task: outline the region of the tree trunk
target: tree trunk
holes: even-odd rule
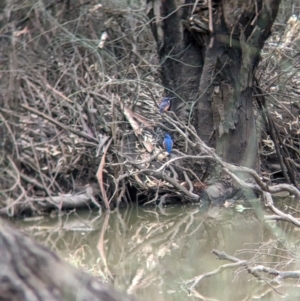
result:
[[[95,278],[75,268],[61,260],[56,254],[44,247],[36,243],[30,238],[19,231],[11,227],[1,219],[0,221],[0,300],[5,301],[32,301],[79,300],[86,300],[90,301],[95,300],[107,301],[132,300],[130,297],[121,294]]]
[[[168,94],[174,94],[176,98],[172,103],[171,109],[195,127],[200,138],[209,145],[216,148],[217,152],[223,160],[232,163],[258,169],[258,143],[252,99],[252,89],[255,70],[259,61],[259,54],[266,40],[270,34],[271,27],[276,17],[280,0],[266,0],[248,1],[234,0],[206,1],[208,2],[186,0],[183,6],[182,1],[168,0],[147,0],[149,16],[152,21],[152,30],[158,46],[158,52],[161,60],[163,84]]]

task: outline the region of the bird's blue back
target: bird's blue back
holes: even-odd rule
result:
[[[169,154],[171,153],[173,145],[173,142],[171,136],[168,134],[166,134],[164,140],[164,142],[163,143],[166,150]]]

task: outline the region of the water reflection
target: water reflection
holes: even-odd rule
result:
[[[266,226],[253,211],[238,213],[233,210],[214,207],[201,209],[196,207],[173,207],[164,209],[133,207],[100,216],[98,213],[82,212],[67,214],[58,218],[46,218],[42,220],[28,220],[18,224],[26,231],[74,264],[109,280],[119,289],[134,294],[141,300],[166,300],[171,301],[188,299],[189,287],[185,281],[218,268],[228,262],[219,260],[210,252],[213,248],[241,258],[249,260],[255,258],[260,264],[271,265],[275,268],[289,270],[299,269],[298,247],[294,249],[294,258],[284,249],[284,244],[294,240],[297,235],[297,231],[289,231],[288,236],[279,223]],[[286,281],[275,290],[268,277],[259,282],[242,268],[224,271],[212,277],[206,278],[196,286],[197,299],[210,300],[275,300],[289,293],[285,300],[292,300],[300,294],[293,282]],[[280,246],[274,243],[276,236],[281,235]],[[260,253],[255,251],[260,248]]]

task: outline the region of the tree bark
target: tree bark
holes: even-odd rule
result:
[[[157,44],[157,50],[159,55],[161,68],[161,79],[166,91],[166,95],[173,97],[171,105],[171,109],[182,117],[188,124],[190,115],[187,104],[197,97],[197,91],[202,71],[204,60],[204,54],[205,48],[202,41],[198,43],[196,38],[193,33],[189,32],[182,22],[188,25],[186,20],[191,10],[191,6],[185,6],[178,10],[179,1],[173,0],[164,1],[156,0],[147,0],[148,10],[148,15],[151,21],[151,28]]]
[[[183,1],[167,0],[148,0],[148,10],[152,23],[152,30],[156,39],[162,68],[162,81],[168,94],[173,93],[178,97],[173,101],[171,109],[195,127],[200,138],[210,146],[215,147],[222,159],[228,162],[253,168],[258,170],[258,139],[255,124],[255,119],[252,101],[253,81],[256,68],[259,62],[259,55],[264,43],[270,34],[272,25],[277,15],[280,0],[265,0],[249,1],[233,0],[211,1],[206,2],[186,0],[182,6]],[[181,109],[184,104],[186,115]]]
[[[133,300],[129,297],[119,293],[107,285],[87,274],[73,267],[62,260],[55,254],[47,248],[36,243],[30,238],[19,231],[11,227],[1,219],[0,222],[0,301],[38,301],[73,300],[104,301]]]

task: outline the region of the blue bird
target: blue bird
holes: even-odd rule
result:
[[[173,142],[171,136],[169,134],[165,134],[165,139],[164,137],[163,145],[167,152],[170,154],[172,150],[173,144]]]
[[[164,97],[159,106],[159,110],[161,114],[162,113],[168,111],[170,107],[171,101],[170,103],[170,98],[168,97]]]

